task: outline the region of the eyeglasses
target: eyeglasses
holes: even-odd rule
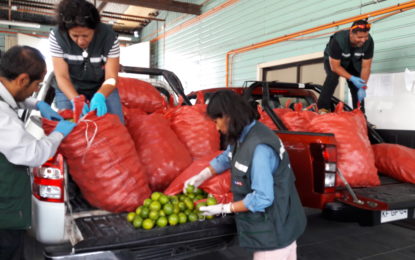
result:
[[[67,24],[85,25],[86,25],[87,20],[90,19],[90,16],[81,16],[65,17],[61,12],[60,15],[62,17],[62,21]]]
[[[371,28],[371,24],[367,23],[369,24],[361,24],[355,25],[350,28],[351,30],[358,29],[369,30]]]

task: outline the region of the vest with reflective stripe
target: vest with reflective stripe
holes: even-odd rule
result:
[[[31,223],[31,194],[30,177],[28,173],[28,167],[24,166],[15,165],[9,162],[5,156],[0,152],[0,229],[25,229],[29,227]],[[3,100],[0,96],[0,101],[4,101]]]
[[[327,62],[329,58],[330,48],[330,42],[334,40],[338,43],[342,51],[341,66],[346,69],[351,65],[353,65],[353,68],[359,73],[361,72],[361,68],[362,60],[365,56],[369,49],[373,40],[369,33],[369,38],[362,47],[355,47],[353,53],[351,53],[351,48],[349,36],[349,30],[344,30],[336,33],[330,37],[330,40],[325,49],[324,53],[324,57]]]
[[[104,66],[108,55],[117,37],[110,27],[104,24],[100,23],[94,32],[94,36],[87,49],[88,57],[84,59],[82,55],[83,51],[69,36],[67,32],[61,31],[56,27],[53,29],[55,36],[57,42],[61,48],[64,54],[64,58],[68,65],[70,77],[76,89],[82,94],[82,91],[93,92],[99,89],[105,78]]]
[[[248,133],[244,141],[232,156],[232,178],[231,188],[235,201],[242,200],[247,194],[252,192],[251,185],[251,163],[255,149],[258,144],[265,144],[270,146],[280,157],[280,164],[273,176],[274,200],[271,206],[265,209],[265,212],[258,212],[254,213],[250,211],[238,213],[235,216],[237,227],[240,246],[256,251],[259,250],[271,250],[286,247],[299,238],[300,235],[304,232],[306,224],[306,217],[297,192],[295,186],[295,177],[290,166],[288,155],[281,142],[271,130],[259,122],[257,122]]]

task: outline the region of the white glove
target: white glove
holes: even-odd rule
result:
[[[213,174],[208,166],[201,171],[201,172],[185,181],[183,188],[183,193],[186,193],[186,188],[188,185],[192,185],[196,188],[199,186],[206,180],[213,176]]]
[[[203,206],[199,209],[202,213],[202,215],[207,216],[217,215],[222,214],[227,214],[232,213],[231,206],[232,203],[227,203],[229,204],[220,204],[209,206]]]

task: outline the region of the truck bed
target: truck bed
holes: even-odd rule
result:
[[[111,251],[111,253],[119,254],[128,259],[182,259],[219,249],[224,248],[230,243],[232,243],[236,233],[236,229],[233,216],[218,217],[211,220],[199,221],[173,226],[169,226],[162,228],[154,228],[151,230],[135,229],[132,225],[126,221],[126,214],[109,214],[111,215],[85,217],[76,219],[75,222],[85,239],[74,246],[73,251],[78,257],[84,253],[102,251]],[[72,250],[70,243],[59,245],[45,247],[45,254],[48,259],[60,258],[58,256],[68,256]]]
[[[415,185],[410,183],[404,183],[389,177],[380,174],[381,185],[376,187],[360,188],[354,188],[354,190],[358,196],[366,197],[385,202],[389,205],[389,209],[399,209],[411,207],[415,206]]]

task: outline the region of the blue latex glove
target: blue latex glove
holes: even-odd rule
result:
[[[365,86],[366,86],[366,82],[362,79],[358,77],[354,76],[353,75],[350,79],[350,80],[356,87],[360,89]]]
[[[102,116],[106,114],[107,112],[107,107],[105,101],[106,99],[104,95],[100,93],[96,92],[98,93],[95,93],[91,100],[90,109],[92,111],[97,110],[97,116]]]
[[[360,102],[362,102],[362,101],[366,96],[366,92],[364,88],[360,88],[357,93],[359,103]]]
[[[63,120],[61,121],[59,121],[59,122],[55,128],[54,131],[56,131],[62,133],[64,136],[65,137],[71,132],[76,125],[75,123],[69,121]]]
[[[88,104],[84,103],[83,109],[82,110],[81,117],[88,113],[90,110]],[[71,101],[73,109],[75,106],[74,107],[74,102],[72,99]]]
[[[36,105],[42,116],[43,117],[49,120],[57,120],[55,121],[63,120],[63,117],[60,115],[50,107],[50,105],[43,101],[39,101]]]

